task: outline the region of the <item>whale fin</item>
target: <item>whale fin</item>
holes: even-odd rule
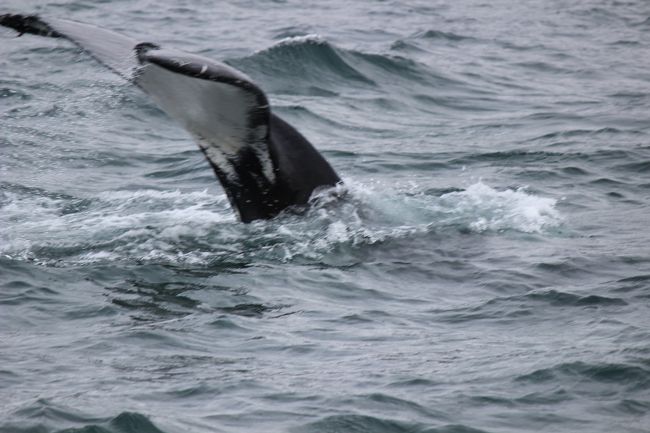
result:
[[[131,79],[137,65],[133,48],[138,41],[115,32],[84,23],[53,18],[49,18],[45,21],[37,15],[6,14],[0,16],[0,25],[15,29],[20,35],[27,33],[50,37],[67,39],[90,54],[94,58],[124,78]]]
[[[276,171],[268,146],[270,111],[267,96],[246,75],[222,63],[180,52],[160,49],[152,44],[141,44],[136,47],[137,57],[142,67],[136,75],[135,82],[166,112],[181,123],[194,137],[228,193],[231,202],[241,211],[243,205],[237,203],[244,201],[258,201],[253,195],[257,196],[272,188],[276,180]],[[270,202],[262,205],[276,213],[274,204]],[[248,219],[242,214],[242,219]]]
[[[16,29],[20,34],[27,33],[68,39],[115,72],[133,82],[152,98],[165,112],[178,121],[193,135],[224,188],[231,203],[244,222],[273,217],[289,205],[306,204],[315,188],[336,185],[340,180],[329,164],[305,138],[289,124],[271,113],[267,96],[248,76],[226,64],[190,54],[161,48],[153,43],[141,42],[114,32],[86,24],[65,20],[48,18],[46,23],[40,16],[0,15],[0,25]]]

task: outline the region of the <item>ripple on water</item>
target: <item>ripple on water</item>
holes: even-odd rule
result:
[[[612,392],[636,392],[646,390],[650,384],[650,370],[648,366],[617,363],[590,363],[577,361],[569,363],[561,363],[549,368],[540,369],[517,377],[515,381],[540,384],[545,383],[557,383],[561,381],[571,381],[579,388],[589,389],[599,384],[600,395],[608,395]],[[576,388],[573,392],[580,392]],[[582,379],[584,382],[576,382]]]
[[[453,433],[485,433],[485,431],[458,424],[450,424],[432,428],[427,426],[400,420],[394,420],[370,416],[358,415],[332,415],[319,420],[294,429],[297,432],[321,432],[325,433],[346,432],[382,432],[391,433],[400,432]]]

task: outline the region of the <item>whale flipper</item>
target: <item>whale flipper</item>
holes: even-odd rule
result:
[[[315,188],[335,186],[341,180],[328,163],[304,137],[288,123],[272,113],[266,95],[248,76],[226,64],[188,53],[164,49],[150,42],[140,42],[117,33],[90,25],[59,19],[43,20],[37,16],[1,15],[0,25],[13,28],[19,32],[69,39],[118,74],[132,81],[146,93],[169,115],[180,122],[193,136],[215,172],[242,221],[271,218],[288,206],[307,203]]]

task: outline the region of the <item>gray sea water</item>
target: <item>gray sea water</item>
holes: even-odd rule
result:
[[[296,1],[2,1],[0,12],[38,13],[88,22],[149,41],[223,60],[251,75],[268,94],[276,111],[308,137],[345,179],[346,200],[318,196],[306,214],[287,213],[269,221],[239,224],[204,158],[186,132],[155,107],[146,96],[67,42],[0,30],[0,432],[162,433],[189,432],[650,432],[650,3],[644,0],[522,1],[445,0],[300,2]]]

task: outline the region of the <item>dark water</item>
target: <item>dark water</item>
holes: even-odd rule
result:
[[[650,432],[650,4],[645,1],[430,1],[284,2],[132,1],[48,2],[4,0],[4,12],[36,12],[88,22],[226,61],[255,78],[268,92],[276,110],[312,140],[347,182],[348,199],[338,203],[323,195],[307,213],[246,225],[237,222],[197,145],[143,95],[66,42],[0,32],[0,431],[5,432],[482,432]]]

